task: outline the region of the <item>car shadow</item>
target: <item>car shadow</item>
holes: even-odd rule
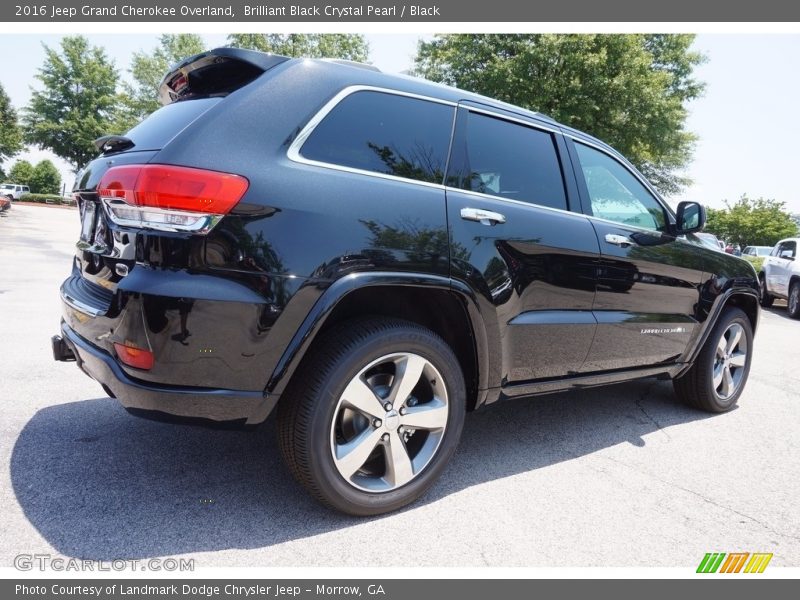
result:
[[[11,457],[11,478],[15,495],[28,520],[56,550],[67,556],[94,560],[134,559],[237,548],[259,548],[364,523],[362,519],[343,516],[318,505],[292,479],[279,458],[273,418],[254,431],[219,430],[159,423],[131,417],[113,399],[103,398],[51,406],[38,411],[19,434]],[[619,444],[646,445],[645,435],[709,416],[676,403],[670,382],[651,380],[500,403],[468,415],[459,450],[442,477],[422,500],[404,510],[414,510],[467,487],[570,460]]]
[[[793,322],[797,322],[797,320],[792,318],[789,316],[786,301],[782,300],[776,300],[773,306],[769,308],[762,308],[763,311],[776,315]]]

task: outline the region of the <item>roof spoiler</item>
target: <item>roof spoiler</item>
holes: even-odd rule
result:
[[[226,95],[248,84],[268,70],[286,61],[287,57],[245,49],[221,47],[195,55],[178,62],[172,66],[159,85],[159,100],[163,106],[179,100],[200,96],[219,96]]]

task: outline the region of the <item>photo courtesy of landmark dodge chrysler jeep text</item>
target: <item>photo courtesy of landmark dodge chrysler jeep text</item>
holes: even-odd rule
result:
[[[56,360],[71,360],[135,415],[254,426],[276,410],[280,449],[292,473],[320,501],[350,514],[369,515],[397,509],[421,495],[438,477],[455,450],[467,412],[502,399],[650,377],[672,378],[677,396],[701,410],[723,413],[735,405],[747,381],[759,311],[759,282],[750,263],[710,248],[692,233],[703,228],[706,213],[698,203],[683,202],[674,213],[626,159],[600,141],[543,116],[467,92],[413,78],[386,75],[369,66],[334,61],[293,59],[224,47],[186,59],[166,74],[159,93],[164,106],[127,133],[97,140],[101,154],[80,173],[74,191],[80,207],[81,230],[71,275],[62,283],[63,321],[52,347]]]

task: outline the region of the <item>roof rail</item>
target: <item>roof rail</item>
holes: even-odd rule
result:
[[[322,61],[345,65],[372,71],[377,72],[381,72],[380,69],[373,65],[356,61],[348,60],[344,59],[328,58],[321,58]]]

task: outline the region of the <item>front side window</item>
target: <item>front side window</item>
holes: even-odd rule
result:
[[[793,258],[796,256],[796,243],[793,241],[789,241],[782,243],[779,252],[779,256],[783,255],[784,252],[789,252],[790,257]]]
[[[453,151],[451,168],[448,177],[448,184],[454,187],[509,199],[566,210],[567,202],[562,174],[552,133],[479,113],[469,112]]]
[[[306,159],[421,181],[441,184],[443,181],[455,107],[421,99],[374,91],[360,91],[351,94],[338,103],[316,127],[302,146],[300,153]]]
[[[575,145],[588,190],[591,212],[594,216],[622,224],[648,229],[663,231],[666,225],[666,215],[663,207],[638,179],[623,165],[605,153],[576,141]]]

